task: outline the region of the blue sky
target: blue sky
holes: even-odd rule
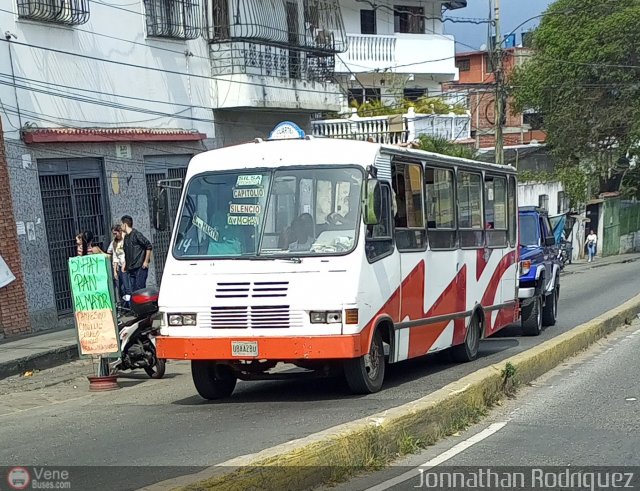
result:
[[[501,30],[503,35],[509,33],[525,20],[542,13],[553,0],[501,0]],[[447,34],[453,34],[459,42],[470,46],[465,46],[458,43],[456,47],[457,52],[471,50],[471,46],[479,50],[481,45],[486,43],[487,37],[487,25],[464,24],[445,22],[445,29]],[[450,13],[451,17],[479,18],[488,19],[490,9],[489,4],[491,0],[468,0],[468,6],[463,9],[456,10]],[[535,19],[517,30],[517,43],[520,44],[520,33],[536,26],[540,19]]]

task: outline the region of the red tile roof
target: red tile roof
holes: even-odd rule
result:
[[[23,136],[25,143],[70,143],[75,142],[80,143],[138,141],[198,141],[206,139],[206,134],[193,131],[174,129],[128,128],[38,128],[25,130]]]

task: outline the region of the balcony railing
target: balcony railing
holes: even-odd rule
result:
[[[346,52],[338,56],[337,71],[345,73],[360,73],[375,70],[389,70],[399,73],[428,74],[439,74],[446,75],[448,79],[457,72],[455,65],[455,44],[453,36],[428,34],[399,34],[390,35],[347,34],[348,48]]]
[[[348,46],[348,50],[344,59],[353,62],[370,62],[395,63],[396,47],[396,36],[374,35],[357,35],[347,34]]]
[[[397,144],[410,142],[423,135],[437,137],[460,142],[471,138],[469,114],[461,115],[450,114],[446,115],[417,114],[411,108],[407,114],[392,116],[360,117],[354,112],[350,118],[346,119],[316,120],[312,123],[314,136],[362,140],[372,140],[377,143],[392,144]]]

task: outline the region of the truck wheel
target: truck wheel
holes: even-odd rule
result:
[[[542,316],[543,326],[554,326],[556,322],[557,316],[558,303],[559,295],[559,288],[560,287],[556,286],[553,292],[547,296],[545,305],[543,311]]]
[[[384,348],[382,339],[379,329],[374,333],[369,353],[361,357],[347,360],[344,363],[344,371],[346,380],[352,392],[356,394],[365,394],[378,392],[381,388],[384,380],[385,368]]]
[[[194,384],[200,396],[208,400],[215,400],[227,397],[231,395],[235,387],[237,379],[232,369],[227,365],[213,361],[205,360],[193,360],[191,363],[192,376]]]
[[[477,358],[481,335],[481,328],[482,326],[477,315],[474,315],[471,320],[467,331],[465,339],[463,344],[452,347],[451,351],[451,355],[454,361],[461,363],[473,361]]]
[[[522,307],[522,317],[521,321],[523,334],[527,336],[538,336],[542,330],[542,298],[540,294],[532,299],[531,303]]]

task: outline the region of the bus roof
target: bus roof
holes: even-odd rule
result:
[[[397,146],[342,139],[318,138],[266,141],[257,139],[253,142],[230,146],[203,152],[193,157],[188,168],[187,177],[209,171],[257,168],[263,167],[267,168],[300,165],[357,165],[365,168],[369,165],[373,165],[379,154],[392,155],[399,155],[421,160],[428,160],[435,163],[461,166],[467,168],[482,169],[510,173],[516,172],[511,166],[500,166],[473,160],[453,157]]]

